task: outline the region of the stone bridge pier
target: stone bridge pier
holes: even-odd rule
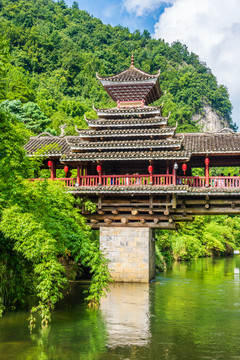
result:
[[[130,227],[100,227],[100,248],[105,256],[109,261],[109,268],[112,278],[117,282],[135,282],[148,283],[155,275],[155,250],[154,229],[146,227],[138,227],[134,228]]]

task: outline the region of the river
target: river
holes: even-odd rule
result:
[[[59,305],[53,315],[51,326],[41,329],[38,325],[30,335],[27,322],[28,312],[24,310],[20,310],[6,314],[0,321],[0,360],[116,360],[167,359],[172,360],[225,359],[240,359],[240,255],[231,258],[215,259],[200,259],[191,263],[175,263],[169,270],[157,277],[155,282],[148,284],[111,284],[111,291],[106,298],[102,300],[101,307],[97,310],[89,310],[83,302],[82,289],[87,287],[87,282],[72,287],[71,291]]]

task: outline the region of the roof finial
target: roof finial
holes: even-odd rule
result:
[[[134,66],[134,55],[132,51],[131,64],[131,66]]]

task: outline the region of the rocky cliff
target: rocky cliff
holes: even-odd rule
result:
[[[228,124],[227,120],[226,120],[218,115],[216,111],[212,109],[209,105],[205,105],[203,109],[203,113],[201,114],[197,114],[193,116],[192,121],[197,123],[202,131],[205,132],[219,132],[223,129],[225,128],[229,128],[229,124]]]

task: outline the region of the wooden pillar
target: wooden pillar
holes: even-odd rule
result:
[[[153,164],[151,160],[150,162],[150,166],[149,164],[148,169],[150,176],[150,183],[148,184],[153,185]]]
[[[99,172],[99,176],[98,185],[102,185],[102,168]]]
[[[102,185],[102,166],[101,165],[97,165],[97,169],[96,167],[98,174],[98,185]]]
[[[52,163],[50,170],[51,170],[51,175],[50,176],[51,180],[55,180],[54,179],[56,176],[56,168],[55,163],[53,160]]]
[[[205,186],[208,187],[209,187],[209,158],[210,157],[206,156],[205,161]]]
[[[176,185],[177,183],[177,165],[178,167],[177,163],[173,163],[172,171],[173,175],[173,185]]]
[[[78,164],[77,169],[77,182],[80,187],[80,167]]]
[[[169,161],[167,161],[166,166],[166,175],[169,175],[170,173]]]

